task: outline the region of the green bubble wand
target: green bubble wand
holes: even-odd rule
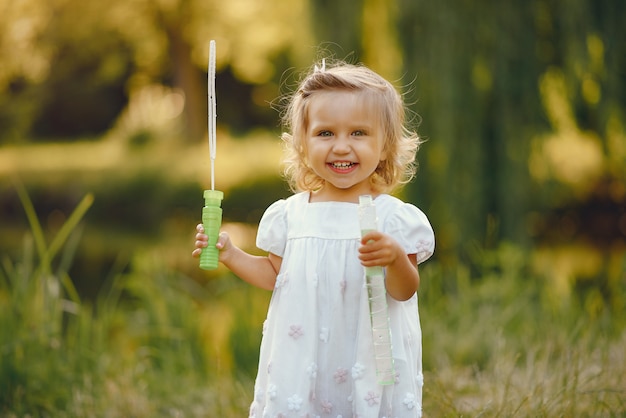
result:
[[[208,136],[210,160],[211,186],[211,190],[204,190],[204,195],[205,205],[202,211],[202,222],[204,227],[205,233],[208,237],[208,244],[206,248],[203,248],[200,258],[200,268],[207,270],[217,269],[219,257],[219,251],[216,247],[222,220],[222,212],[221,203],[223,199],[223,192],[215,189],[216,131],[216,120],[217,116],[216,111],[215,76],[216,44],[214,40],[210,40],[210,46],[208,68]]]

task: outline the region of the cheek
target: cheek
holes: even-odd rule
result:
[[[305,154],[311,156],[317,154],[323,154],[325,151],[325,147],[323,142],[319,141],[312,140],[307,142],[304,148],[305,148]]]
[[[302,159],[306,162],[307,166],[311,166],[315,164],[321,160],[325,159],[325,155],[323,151],[319,145],[314,142],[310,142],[303,145]]]

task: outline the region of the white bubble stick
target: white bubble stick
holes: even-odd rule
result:
[[[366,284],[368,292],[372,334],[378,383],[382,385],[390,385],[395,383],[395,374],[392,349],[392,342],[387,303],[384,272],[381,266],[365,268]],[[361,195],[359,199],[359,219],[362,236],[378,229],[376,209],[371,195]]]
[[[216,155],[216,117],[217,119],[216,108],[215,81],[216,44],[215,41],[211,39],[210,46],[208,68],[208,78],[207,82],[208,88],[208,135],[211,170],[211,190],[214,190],[215,186],[214,176],[215,172],[214,168]]]

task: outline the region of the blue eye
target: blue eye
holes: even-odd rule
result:
[[[366,132],[362,130],[356,130],[358,131],[354,131],[352,135],[357,136],[362,136],[366,135]]]
[[[332,132],[328,131],[321,131],[316,135],[319,136],[325,137],[332,136]]]

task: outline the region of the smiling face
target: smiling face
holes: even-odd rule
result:
[[[371,100],[367,100],[367,95],[360,92],[341,90],[317,92],[308,105],[308,126],[305,136],[305,145],[308,164],[317,175],[325,181],[323,187],[313,195],[311,199],[317,201],[333,200],[338,201],[357,202],[360,194],[375,194],[369,179],[385,156],[383,149],[383,135],[380,119],[376,114]]]

